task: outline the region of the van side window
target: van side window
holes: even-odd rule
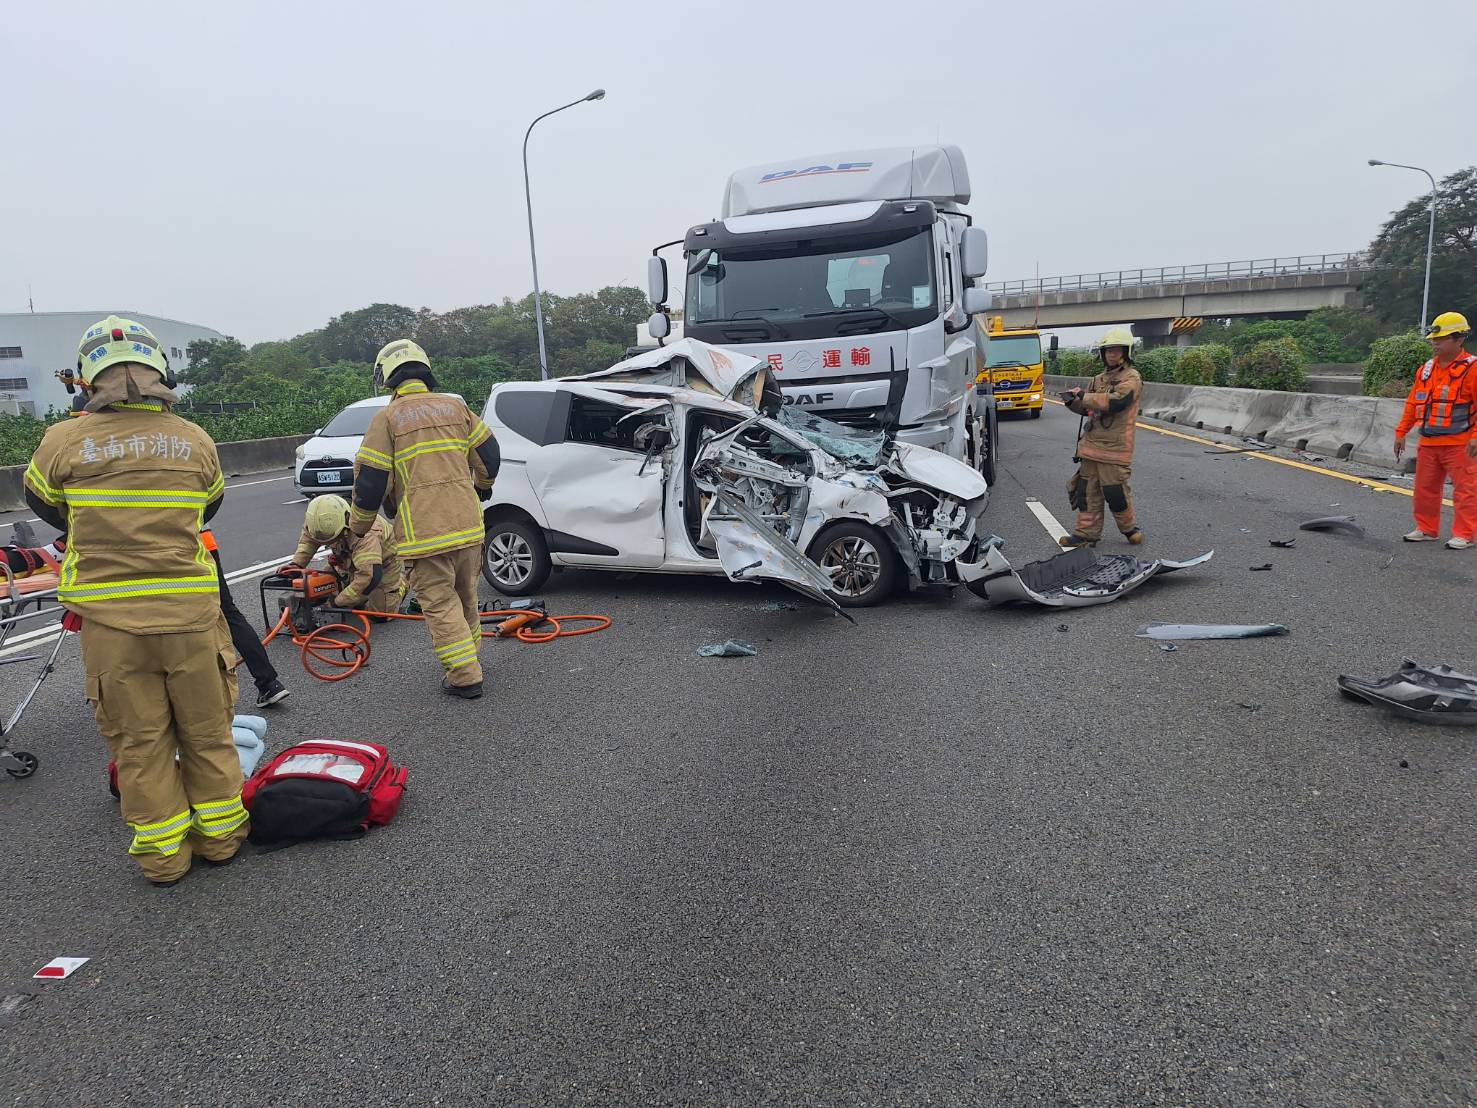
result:
[[[631,409],[572,395],[565,440],[641,453],[634,441],[634,435],[643,423],[640,419],[631,419],[617,426],[619,419],[631,413]]]

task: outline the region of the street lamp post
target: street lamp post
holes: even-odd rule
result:
[[[541,378],[548,379],[548,371],[541,306],[541,293],[538,277],[527,153],[528,139],[535,125],[547,117],[584,102],[600,100],[605,96],[605,89],[596,89],[582,98],[540,115],[531,122],[525,134],[522,151],[529,235],[535,300],[536,320]]]
[[[1434,240],[1434,231],[1438,193],[1435,178],[1428,170],[1419,167],[1387,162],[1370,158],[1367,163],[1371,166],[1387,166],[1407,169],[1425,174],[1431,182],[1429,226],[1421,315],[1418,325],[1418,330],[1424,330],[1429,322],[1427,316],[1430,278]]]

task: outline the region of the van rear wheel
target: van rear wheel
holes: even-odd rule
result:
[[[484,578],[500,593],[511,596],[525,596],[537,592],[546,582],[553,569],[546,542],[539,528],[523,520],[507,518],[488,525],[483,547],[482,570]]]

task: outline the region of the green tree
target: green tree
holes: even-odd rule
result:
[[[415,338],[423,314],[402,305],[377,303],[332,318],[319,334],[314,343],[318,361],[338,361],[371,362],[384,345],[397,338]]]
[[[1412,330],[1374,341],[1363,375],[1362,390],[1365,395],[1378,396],[1406,396],[1413,382],[1416,372],[1431,356],[1430,346],[1418,331]]]
[[[1284,391],[1302,391],[1306,385],[1306,356],[1295,339],[1286,336],[1259,342],[1236,360],[1236,383],[1238,387]]]
[[[221,339],[200,339],[189,342],[185,348],[189,367],[178,374],[181,382],[194,386],[220,381],[235,372],[244,360],[247,352],[243,344],[234,338],[228,336]]]
[[[1181,353],[1175,370],[1174,381],[1183,385],[1212,385],[1216,383],[1217,367],[1215,360],[1206,347],[1192,346]]]
[[[1460,311],[1470,318],[1477,317],[1477,165],[1450,174],[1439,183],[1428,314],[1433,317],[1443,311]],[[1377,267],[1363,288],[1381,321],[1407,327],[1420,311],[1429,222],[1429,193],[1425,191],[1390,216],[1368,249],[1369,260]]]
[[[1145,382],[1173,382],[1180,353],[1175,346],[1160,346],[1138,352],[1134,358],[1134,365]]]

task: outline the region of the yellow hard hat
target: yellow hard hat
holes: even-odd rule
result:
[[[348,528],[350,520],[350,506],[343,497],[336,495],[324,495],[313,498],[305,513],[305,528],[313,540],[325,545],[333,542]]]
[[[1470,327],[1465,316],[1457,312],[1447,312],[1437,315],[1427,330],[1425,337],[1429,339],[1445,337],[1458,334],[1465,334],[1470,331]]]
[[[1130,327],[1118,326],[1109,329],[1095,345],[1094,349],[1101,353],[1110,347],[1117,346],[1124,347],[1127,353],[1131,354],[1135,340]]]
[[[430,361],[422,348],[413,341],[406,339],[399,339],[386,344],[377,354],[374,367],[374,385],[380,388],[389,387],[392,379],[399,369],[407,365],[419,363],[429,369]]]
[[[99,373],[110,366],[126,362],[140,363],[154,369],[173,388],[173,382],[167,359],[156,337],[142,324],[116,316],[109,316],[88,328],[79,344],[77,369],[83,381],[90,385]]]

